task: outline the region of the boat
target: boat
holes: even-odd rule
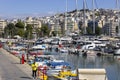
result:
[[[64,69],[70,69],[71,67],[71,65],[69,63],[65,62],[62,60],[54,60],[56,61],[51,61],[53,62],[48,63],[49,67],[49,71],[48,69],[47,74],[49,76],[58,75],[61,70]]]
[[[37,49],[33,48],[35,49],[30,49],[28,50],[28,54],[31,56],[38,55],[42,55],[43,54],[43,50],[39,49]]]
[[[72,79],[73,77],[77,77],[77,73],[75,71],[67,70],[63,70],[61,71],[60,71],[58,75],[53,75],[54,77],[58,79],[65,80]]]
[[[68,49],[64,47],[63,48],[59,48],[59,52],[64,54],[68,54]]]
[[[16,56],[20,56],[18,55],[22,52],[20,51],[24,49],[24,48],[20,46],[12,46],[14,47],[10,47],[9,52],[14,55]],[[24,52],[25,54],[25,51]]]
[[[41,45],[36,45],[32,47],[32,49],[36,49],[45,50],[45,46]]]
[[[84,45],[80,48],[84,50],[85,49],[89,50],[93,50],[96,46],[99,47],[105,47],[106,45],[107,44],[100,42],[102,41],[84,41],[83,43]]]
[[[47,63],[54,60],[55,59],[54,56],[50,55],[39,55],[37,56],[36,56],[35,60],[34,58],[35,62],[39,65],[37,66],[47,66]]]

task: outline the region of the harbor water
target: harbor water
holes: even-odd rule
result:
[[[89,56],[85,57],[69,54],[59,54],[61,55],[56,55],[56,58],[65,60],[66,61],[73,65],[74,69],[81,68],[81,69],[84,68],[98,68],[96,69],[104,68],[106,70],[106,74],[108,78],[108,80],[120,80],[120,62],[118,58],[111,56],[103,56],[99,57],[95,56]]]

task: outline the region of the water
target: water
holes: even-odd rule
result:
[[[57,59],[63,59],[73,65],[75,69],[80,68],[105,68],[106,69],[106,73],[108,78],[108,80],[120,80],[120,61],[112,56],[104,56],[100,57],[94,56],[89,56],[85,58],[81,56],[72,55],[68,55],[62,54],[64,55],[57,55],[55,56],[59,58]]]

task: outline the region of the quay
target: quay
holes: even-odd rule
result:
[[[33,80],[31,74],[31,68],[27,63],[21,64],[20,65],[20,61],[19,58],[11,54],[2,48],[0,48],[0,60],[1,58],[0,63],[1,63],[0,66],[0,76],[1,76],[0,80]],[[4,73],[2,73],[2,70],[4,70]]]

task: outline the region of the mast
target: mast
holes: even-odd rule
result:
[[[66,0],[66,7],[65,18],[65,32],[67,29],[67,14],[68,8],[67,7],[68,1]]]
[[[109,20],[109,36],[111,36],[111,20]]]
[[[118,5],[119,1],[120,0],[116,0],[116,8],[118,11],[119,7],[119,3]]]
[[[86,17],[85,19],[85,13],[86,5],[85,4],[86,0],[83,0],[83,22],[84,34],[86,34],[86,30],[85,21]]]
[[[76,0],[76,21],[78,29],[78,33],[79,33],[79,29],[78,22],[78,0]]]
[[[95,34],[95,16],[94,9],[95,5],[94,4],[94,0],[92,0],[92,4],[93,10],[93,34]]]
[[[56,25],[57,29],[56,32],[57,30],[57,35],[56,35],[58,38],[58,33],[59,21],[58,16],[59,14],[57,12],[56,19]]]
[[[119,17],[120,19],[119,10],[119,0],[116,0],[116,9],[118,12],[118,16],[117,14],[118,20],[118,36],[120,36],[120,22]]]

